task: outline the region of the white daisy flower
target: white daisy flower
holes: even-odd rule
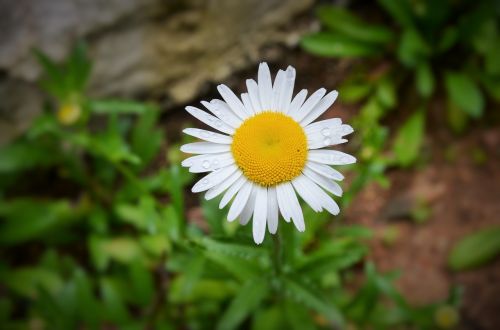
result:
[[[218,90],[223,100],[215,99],[209,102],[200,102],[211,114],[192,106],[185,107],[190,114],[221,133],[188,127],[183,132],[204,141],[182,145],[181,151],[197,155],[184,160],[181,164],[194,173],[210,172],[192,187],[193,192],[206,192],[205,199],[211,199],[223,193],[219,207],[223,208],[232,201],[227,217],[228,221],[234,221],[237,217],[244,226],[253,217],[253,238],[258,245],[264,241],[266,226],[271,234],[277,233],[279,212],[286,222],[292,221],[299,231],[305,231],[303,214],[296,193],[317,213],[324,209],[337,216],[340,208],[327,192],[337,196],[342,196],[342,189],[335,181],[343,180],[343,175],[329,165],[355,164],[356,159],[351,155],[338,151],[323,148],[347,142],[343,137],[353,131],[351,126],[343,124],[338,117],[312,123],[333,104],[338,94],[337,90],[327,94],[324,88],[317,90],[306,100],[307,90],[303,89],[292,99],[296,71],[292,66],[278,72],[273,85],[268,65],[261,62],[258,73],[258,81],[247,79],[247,91],[238,98],[226,85],[219,85]]]

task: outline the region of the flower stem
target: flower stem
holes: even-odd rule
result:
[[[281,274],[282,268],[282,242],[279,233],[278,233],[272,236],[273,244],[273,255],[272,257],[274,269],[277,275]]]

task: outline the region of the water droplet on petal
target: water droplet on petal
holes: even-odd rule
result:
[[[204,185],[207,185],[209,182],[209,180],[207,179],[203,179],[201,183]]]
[[[202,167],[205,169],[208,169],[210,166],[210,162],[208,160],[204,160],[202,163]]]
[[[216,167],[219,165],[219,160],[218,159],[214,159],[212,162],[213,166]]]
[[[331,139],[329,138],[325,138],[323,141],[324,145],[327,146],[331,144]]]
[[[331,132],[329,128],[323,128],[321,132],[323,136],[330,136]]]

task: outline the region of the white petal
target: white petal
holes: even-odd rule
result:
[[[275,234],[277,230],[278,226],[278,219],[279,215],[278,210],[278,205],[276,188],[274,187],[269,187],[268,190],[268,196],[267,213],[268,211],[267,217],[267,221],[268,229],[271,234]]]
[[[239,168],[235,165],[230,165],[217,171],[215,171],[210,173],[198,181],[192,188],[192,192],[195,193],[205,191],[219,184],[225,180],[235,172]]]
[[[280,111],[279,106],[280,96],[284,88],[285,80],[285,73],[283,70],[279,70],[276,76],[273,87],[273,100],[271,108],[271,111]]]
[[[292,184],[287,182],[284,186],[284,190],[289,211],[291,213],[291,217],[296,228],[301,232],[305,231],[305,226],[304,219],[301,207],[294,190]]]
[[[339,151],[333,150],[310,150],[308,156],[308,160],[324,164],[331,165],[339,165],[352,164],[356,162],[356,158],[351,155]]]
[[[322,211],[321,203],[313,196],[312,192],[309,187],[311,181],[307,179],[304,175],[300,175],[293,180],[292,183],[294,187],[297,192],[302,198],[314,211],[318,212]]]
[[[347,142],[347,140],[342,138],[343,136],[352,132],[353,130],[351,126],[347,125],[342,125],[340,119],[336,118],[334,119],[330,119],[314,123],[309,125],[305,128],[305,132],[307,136],[308,144],[308,149],[315,149],[322,148],[327,146],[336,145]]]
[[[234,184],[230,186],[228,190],[225,193],[219,204],[219,208],[221,209],[227,205],[234,196],[248,180],[243,176],[241,176]]]
[[[339,118],[332,118],[334,119],[329,119],[313,123],[305,127],[306,135],[311,136],[318,136],[320,135],[324,137],[328,137],[334,139],[341,138],[353,132],[353,128],[349,125],[343,124]]]
[[[245,107],[249,113],[251,113],[253,116],[255,113],[255,109],[254,109],[249,97],[248,93],[242,93],[241,96],[241,98]]]
[[[288,113],[293,93],[294,85],[295,81],[296,73],[295,69],[291,66],[288,66],[288,67],[285,73],[285,80],[284,89],[280,96],[280,101],[278,109],[279,108],[284,113]]]
[[[329,93],[323,98],[321,100],[312,110],[301,122],[301,125],[306,126],[310,123],[312,122],[325,112],[325,111],[329,109],[332,104],[334,103],[338,96],[338,92],[336,91],[332,91]]]
[[[248,200],[251,193],[253,184],[247,180],[238,192],[231,206],[227,217],[228,221],[233,221],[240,215]]]
[[[336,137],[325,137],[320,133],[316,133],[318,134],[307,135],[308,147],[308,149],[317,149],[324,148],[329,146],[338,145],[344,143],[346,143],[348,140]]]
[[[298,111],[294,113],[293,118],[297,120],[295,121],[301,122],[303,118],[305,118],[314,108],[320,101],[323,96],[325,95],[327,89],[321,88],[311,95],[301,107]]]
[[[212,199],[217,196],[219,195],[227,189],[233,184],[234,184],[236,180],[240,178],[243,174],[241,171],[235,171],[232,175],[225,180],[220,183],[212,188],[209,189],[205,195],[205,199],[208,200]]]
[[[247,203],[244,208],[239,217],[239,222],[241,225],[245,225],[248,223],[252,216],[254,212],[255,203],[257,192],[257,190],[253,187],[252,186],[252,191]]]
[[[337,215],[340,211],[338,206],[334,200],[325,192],[317,185],[312,181],[306,177],[301,176],[303,181],[302,184],[306,187],[308,192],[311,194],[311,198],[321,205],[321,208],[325,208],[329,212],[334,215]]]
[[[256,244],[261,244],[264,240],[266,229],[267,207],[267,188],[261,186],[255,185],[254,189],[257,189],[257,192],[253,217],[253,224],[252,229],[253,233],[253,237]]]
[[[328,119],[312,123],[308,125],[304,128],[306,134],[310,134],[319,132],[323,131],[325,136],[338,135],[337,133],[340,129],[342,125],[342,122],[340,118],[330,118],[332,119]]]
[[[200,173],[212,171],[225,167],[235,162],[230,152],[225,152],[227,153],[211,154],[199,155],[193,156],[184,160],[181,165],[185,167],[189,167],[189,172],[194,173]]]
[[[309,161],[306,163],[306,167],[314,171],[319,174],[323,175],[327,178],[335,180],[340,181],[344,179],[344,176],[338,171],[334,169],[327,165],[317,163]]]
[[[324,189],[333,194],[337,196],[342,196],[342,188],[335,182],[320,175],[306,167],[306,168],[303,169],[303,172],[306,176],[317,184]]]
[[[234,113],[224,101],[218,99],[214,99],[209,102],[203,101],[201,102],[208,110],[225,123],[229,126],[236,128],[240,126],[243,121],[237,116]]]
[[[288,112],[288,114],[294,118],[303,104],[307,96],[308,92],[306,89],[302,89],[293,99],[290,105]]]
[[[287,182],[284,183],[276,186],[277,198],[279,209],[283,217],[286,222],[290,222],[292,211],[290,210],[290,206],[287,199],[286,189],[285,186],[291,184]]]
[[[255,111],[255,113],[259,113],[263,111],[263,108],[260,101],[259,91],[257,83],[252,79],[247,79],[246,82],[248,92],[250,100]]]
[[[234,128],[230,126],[221,120],[197,108],[191,106],[187,106],[186,109],[191,115],[207,125],[220,131],[232,135],[234,132]]]
[[[187,128],[182,131],[186,134],[209,142],[211,142],[221,144],[231,144],[233,139],[229,136],[201,129],[193,128]]]
[[[271,74],[267,63],[263,62],[264,63],[260,63],[258,73],[258,82],[259,96],[260,102],[262,106],[263,111],[270,110],[272,105],[272,98],[273,94],[272,89]]]
[[[230,145],[226,144],[221,144],[209,142],[195,142],[193,143],[189,143],[181,146],[180,150],[185,153],[198,154],[207,154],[227,152],[230,151]]]
[[[223,84],[219,85],[217,88],[220,94],[232,110],[233,110],[235,114],[243,120],[247,118],[252,114],[248,113],[240,99],[238,98],[230,88]]]

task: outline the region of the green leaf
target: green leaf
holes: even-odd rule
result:
[[[223,226],[226,213],[226,211],[218,207],[219,202],[220,198],[209,200],[208,201],[204,198],[200,198],[201,200],[201,205],[203,213],[204,218],[210,227],[210,233],[215,236],[224,234],[224,230]]]
[[[155,291],[154,281],[151,270],[146,267],[142,261],[136,261],[129,264],[130,291],[131,290],[133,299],[141,305],[144,306],[148,306],[153,299]]]
[[[69,219],[75,217],[74,212],[67,201],[61,201],[43,202],[27,199],[16,199],[18,200],[0,201],[0,216],[6,219],[0,223],[0,242],[7,244],[15,244],[27,241],[42,236],[51,230],[63,225],[67,224]]]
[[[426,61],[431,54],[431,50],[429,46],[417,30],[413,29],[407,29],[403,31],[399,45],[397,50],[397,54],[400,61],[405,65],[409,67],[414,67],[423,61]]]
[[[73,91],[83,92],[89,78],[92,66],[90,61],[87,56],[87,51],[85,43],[83,41],[79,41],[73,49],[69,57],[66,67],[66,75],[68,80],[68,84]]]
[[[397,163],[403,166],[409,166],[418,158],[424,135],[424,126],[425,114],[423,110],[417,110],[401,127],[398,132],[394,142],[393,149]]]
[[[49,57],[39,50],[35,49],[34,53],[38,61],[42,67],[44,71],[44,77],[40,84],[45,91],[54,96],[60,100],[67,98],[69,92],[64,80],[64,74],[61,68],[53,61]]]
[[[447,116],[448,124],[452,130],[456,133],[462,133],[467,126],[469,118],[468,115],[459,108],[452,102],[448,99],[447,106]]]
[[[4,172],[4,173],[27,170],[36,167],[45,167],[56,163],[60,158],[57,152],[53,149],[40,144],[27,141],[19,141],[0,148],[0,173]]]
[[[131,132],[131,148],[132,152],[140,157],[142,161],[141,164],[141,168],[143,168],[150,163],[159,152],[164,138],[163,132],[155,127],[159,114],[159,110],[151,106],[151,109],[140,115]]]
[[[0,279],[3,284],[11,290],[16,293],[27,298],[34,298],[40,288],[52,293],[56,292],[62,288],[64,283],[58,274],[54,271],[45,268],[37,267],[23,267],[21,268],[11,269],[7,272],[0,272]]]
[[[105,318],[108,320],[119,323],[126,323],[129,319],[129,315],[125,303],[123,295],[117,283],[114,279],[107,277],[100,280],[100,288],[102,296],[104,302],[105,312]]]
[[[306,36],[300,41],[303,48],[313,54],[328,57],[365,57],[374,56],[380,54],[380,48],[345,37],[337,34],[324,32],[320,32]]]
[[[429,98],[433,94],[435,87],[435,79],[430,66],[427,62],[422,62],[417,66],[416,75],[416,84],[417,90],[422,97]]]
[[[379,5],[396,21],[403,27],[412,27],[414,24],[414,18],[413,13],[410,2],[407,0],[378,0]]]
[[[481,117],[484,109],[485,103],[482,93],[477,84],[464,73],[458,72],[448,72],[445,76],[445,83],[449,99],[463,111],[472,117],[477,118]]]
[[[341,98],[343,103],[354,103],[360,101],[368,96],[368,95],[372,89],[371,85],[367,83],[343,83],[339,89],[339,94]]]
[[[389,109],[391,109],[395,107],[397,103],[396,91],[396,87],[393,79],[389,77],[385,77],[378,82],[377,87],[376,94],[381,105]]]
[[[282,311],[281,306],[276,304],[273,306],[259,309],[255,312],[253,317],[251,330],[266,330],[287,329],[286,317]]]
[[[312,316],[307,309],[303,308],[302,304],[296,303],[290,300],[284,302],[285,316],[288,322],[290,329],[297,330],[312,330],[317,329],[314,323]]]
[[[341,7],[333,6],[322,6],[318,8],[317,13],[319,20],[329,28],[353,39],[369,43],[384,44],[388,43],[394,38],[392,31],[385,27],[386,26],[378,25],[368,24]]]
[[[256,278],[246,281],[243,286],[239,290],[237,294],[230,304],[228,308],[222,316],[217,325],[218,330],[236,329],[262,302],[269,292],[269,286],[266,279]]]
[[[453,248],[448,259],[448,263],[451,268],[456,271],[476,268],[489,262],[499,255],[500,251],[500,227],[490,227],[492,228],[483,229],[467,236],[461,239]]]
[[[151,105],[139,102],[120,100],[92,100],[87,103],[89,108],[93,113],[100,114],[105,114],[109,115],[114,114],[144,114],[151,111],[155,111],[155,108]]]
[[[343,328],[342,326],[344,322],[342,315],[336,306],[327,302],[322,296],[321,293],[310,286],[300,282],[297,280],[289,278],[283,278],[283,282],[285,293],[299,304],[303,304],[311,308],[322,315],[335,324],[334,328]]]

